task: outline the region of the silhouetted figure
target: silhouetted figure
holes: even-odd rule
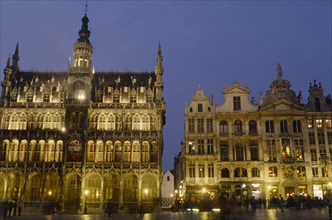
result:
[[[279,198],[279,205],[282,213],[283,211],[284,213],[284,200],[282,196],[281,195],[280,193]]]
[[[22,201],[19,201],[17,205],[18,207],[18,216],[21,216],[22,206],[23,206]]]
[[[142,217],[144,216],[144,209],[142,205],[140,205],[139,208],[139,216]]]
[[[7,218],[8,214],[9,204],[7,200],[4,202],[3,213],[3,217],[6,218]]]

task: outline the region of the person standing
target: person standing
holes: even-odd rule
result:
[[[226,211],[227,201],[226,195],[222,194],[221,194],[219,198],[219,202],[220,214],[220,220],[225,219],[226,215]]]
[[[3,211],[3,218],[7,218],[8,214],[9,204],[7,200],[4,202]]]
[[[281,195],[280,193],[279,198],[279,205],[282,213],[283,211],[284,213],[284,200],[282,196]]]
[[[18,216],[21,216],[22,207],[23,205],[21,200],[19,201],[17,207],[18,205]]]
[[[332,191],[330,191],[328,198],[328,202],[329,214],[329,218],[332,219]]]

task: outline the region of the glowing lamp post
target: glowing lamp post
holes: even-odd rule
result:
[[[144,192],[145,196],[147,202],[148,199],[148,189],[144,189]]]

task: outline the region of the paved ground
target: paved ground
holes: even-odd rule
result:
[[[104,220],[108,219],[117,220],[180,220],[219,220],[219,213],[210,212],[190,213],[183,213],[161,212],[159,213],[148,213],[141,217],[136,214],[118,214],[109,218],[104,215],[41,215],[34,215],[12,216],[9,220],[15,220],[19,219],[24,220]],[[328,211],[327,209],[317,210],[318,209],[304,210],[285,210],[285,212],[282,212],[270,209],[264,210],[258,210],[254,213],[250,212],[240,211],[235,214],[228,217],[229,220],[233,219],[242,220],[252,219],[261,220],[304,220],[308,219],[313,220],[328,220],[329,218],[327,213]]]

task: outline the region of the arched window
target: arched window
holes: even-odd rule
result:
[[[149,127],[150,123],[150,120],[149,115],[143,115],[142,120],[142,130],[146,130],[145,131],[150,129],[150,125]]]
[[[227,168],[223,168],[221,171],[221,177],[224,178],[229,178],[229,170]]]
[[[95,114],[91,116],[90,121],[90,128],[92,129],[96,129],[97,128],[97,124],[98,118],[97,114]]]
[[[257,125],[256,121],[252,120],[250,120],[249,123],[249,133],[252,134],[257,134]]]
[[[13,130],[18,130],[18,120],[19,122],[18,117],[19,116],[15,113],[11,115],[10,122],[10,129]]]
[[[20,116],[19,123],[19,130],[25,130],[27,126],[27,115],[24,113],[23,112]]]
[[[242,133],[242,122],[239,120],[235,120],[234,125],[234,133]]]
[[[45,116],[44,123],[44,129],[52,129],[52,115],[49,113],[48,112]]]
[[[244,148],[242,144],[236,144],[235,148],[236,156],[235,154],[236,160],[237,161],[243,161],[244,159]]]
[[[133,118],[133,130],[140,130],[140,116],[138,115],[134,115]]]
[[[234,177],[247,177],[247,170],[244,168],[236,168],[234,171]]]
[[[107,130],[115,130],[115,116],[112,114],[108,115],[108,117]]]
[[[105,130],[106,128],[106,118],[105,114],[101,114],[100,116],[99,114],[98,126],[98,130]]]
[[[54,116],[53,114],[53,123],[52,128],[55,129],[61,129],[61,118],[59,114],[57,112]]]

